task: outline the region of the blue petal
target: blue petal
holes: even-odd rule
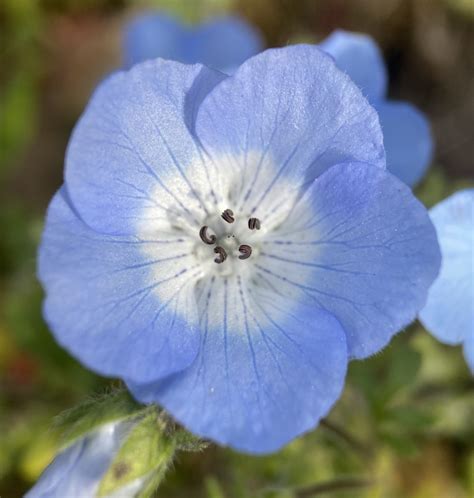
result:
[[[388,343],[392,336],[413,320],[425,302],[428,290],[439,270],[440,258],[436,235],[425,208],[416,200],[409,188],[392,175],[382,169],[362,164],[342,164],[333,167],[315,181],[280,231],[269,239],[262,252],[263,260],[255,265],[275,285],[290,285],[303,292],[308,302],[330,312],[339,320],[347,334],[349,357],[364,358],[378,351]],[[308,202],[314,208],[308,212]],[[310,283],[303,282],[303,278],[309,279]],[[282,272],[282,261],[286,266]]]
[[[431,287],[426,305],[420,314],[420,319],[425,327],[436,337],[441,341],[448,344],[458,344],[474,337],[474,188],[455,193],[435,206],[429,212],[436,229],[443,259],[439,276]],[[472,344],[467,344],[467,352],[472,348]]]
[[[213,68],[227,73],[235,69],[245,60],[261,51],[263,47],[262,39],[255,29],[242,20],[236,17],[229,17],[217,18],[195,28],[183,26],[177,21],[163,14],[146,14],[133,20],[127,28],[124,41],[124,55],[126,67],[130,67],[135,64],[150,59],[161,58],[179,61],[188,64],[200,63]]]
[[[61,452],[44,471],[35,485],[25,496],[25,498],[55,498],[57,495],[57,490],[64,485],[63,481],[65,476],[70,475],[84,451],[85,440],[81,439]]]
[[[321,49],[330,54],[335,60],[338,67],[350,76],[366,97],[371,101],[376,102],[384,97],[387,89],[387,73],[382,54],[377,44],[370,36],[362,34],[336,30],[319,45]]]
[[[218,161],[226,153],[230,161],[257,155],[257,161],[261,166],[269,158],[276,166],[277,178],[267,178],[268,187],[278,180],[290,177],[295,185],[308,184],[329,167],[343,161],[358,160],[371,163],[383,168],[385,164],[382,135],[375,110],[371,107],[348,77],[338,70],[331,58],[314,46],[296,45],[280,49],[267,50],[244,63],[233,76],[222,82],[204,99],[197,116],[196,131],[208,153]],[[257,176],[262,168],[256,167]]]
[[[175,19],[163,14],[147,13],[132,20],[127,26],[123,42],[124,65],[128,68],[136,64],[150,59],[161,58],[179,61],[185,63],[191,63],[189,56],[192,54],[186,54],[186,43],[188,34],[188,30]]]
[[[244,61],[260,52],[263,48],[263,42],[260,36],[254,28],[237,17],[224,17],[219,19],[214,19],[196,28],[187,47],[188,51],[193,55],[193,62],[199,62],[215,69],[220,70],[228,74],[235,71]]]
[[[202,341],[199,356],[190,368],[159,383],[144,385],[128,384],[138,401],[158,402],[190,430],[200,435],[249,453],[265,453],[274,451],[298,435],[315,427],[341,394],[347,365],[347,356],[344,332],[338,322],[326,312],[290,300],[286,295],[278,294],[260,284],[244,283],[239,277],[208,279],[200,288],[200,308],[202,312]]]
[[[387,169],[411,187],[415,186],[423,177],[432,159],[433,146],[429,124],[424,115],[416,107],[404,102],[383,102],[375,105],[378,112],[384,138],[384,142],[387,160]]]
[[[33,488],[26,494],[24,498],[75,498],[96,496],[102,478],[112,462],[131,426],[130,422],[108,424],[78,440],[60,453],[56,457],[43,473]]]
[[[190,246],[172,237],[168,240],[157,236],[146,238],[102,235],[89,229],[71,209],[64,187],[53,199],[49,209],[45,230],[39,252],[39,277],[47,293],[44,309],[45,318],[58,342],[88,367],[104,375],[123,376],[141,381],[153,380],[188,366],[195,357],[199,343],[194,295],[192,289],[197,274],[194,259],[189,256]]]
[[[67,150],[65,175],[68,192],[74,205],[85,222],[95,229],[105,233],[133,234],[137,229],[136,225],[146,208],[164,215],[174,210],[190,215],[191,211],[206,213],[202,201],[186,175],[186,166],[198,163],[201,156],[191,132],[198,107],[209,90],[226,76],[198,65],[188,66],[175,62],[156,60],[137,65],[131,71],[116,73],[99,86],[74,131]]]

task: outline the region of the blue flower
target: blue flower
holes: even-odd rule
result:
[[[159,403],[191,431],[250,453],[273,452],[296,436],[314,427],[327,413],[342,391],[348,359],[368,357],[386,345],[392,336],[416,317],[439,268],[439,247],[427,212],[405,185],[385,170],[383,141],[377,115],[356,86],[327,55],[314,46],[298,45],[264,52],[244,63],[231,78],[200,65],[191,66],[159,59],[134,66],[130,71],[117,73],[100,85],[75,129],[67,151],[65,184],[51,203],[40,251],[39,276],[46,290],[45,317],[58,341],[82,362],[99,373],[124,378],[138,401]]]
[[[131,22],[126,31],[124,42],[124,52],[125,66],[130,67],[137,63],[159,57],[189,64],[200,63],[229,74],[247,59],[261,51],[263,47],[262,39],[256,30],[238,17],[228,17],[216,18],[196,27],[189,27],[181,24],[175,19],[159,13],[149,13],[138,17]]]
[[[431,161],[433,147],[429,125],[425,117],[417,108],[406,102],[391,101],[386,99],[387,86],[387,73],[380,49],[372,38],[366,35],[336,30],[319,45],[323,50],[333,56],[339,68],[346,72],[359,87],[378,112],[384,136],[384,142],[387,159],[387,166],[389,170],[407,184],[413,187],[422,179]]]
[[[45,470],[36,484],[25,496],[25,498],[90,498],[96,496],[102,479],[112,463],[132,426],[132,422],[111,422],[77,440],[58,454],[50,465]],[[120,493],[116,495],[109,495],[109,498],[132,496],[141,488],[141,480],[139,479],[122,488]]]
[[[428,300],[420,315],[420,319],[424,326],[441,342],[452,345],[463,344],[465,357],[470,369],[474,374],[474,188],[457,192],[430,209],[430,216],[435,226],[437,233],[442,255],[442,263],[440,273],[429,291]]]

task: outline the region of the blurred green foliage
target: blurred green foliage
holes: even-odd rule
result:
[[[96,36],[101,44],[114,39],[119,53],[119,33],[124,21],[140,9],[162,8],[192,22],[213,14],[235,11],[257,21],[269,40],[316,39],[336,26],[364,30],[365,22],[357,18],[357,8],[345,11],[343,2],[264,0],[251,4],[245,0],[158,0],[133,2],[129,0],[2,0],[0,7],[0,271],[0,497],[18,498],[31,486],[63,441],[52,427],[52,418],[94,394],[108,390],[116,381],[102,379],[82,367],[56,344],[41,316],[42,291],[35,277],[35,257],[47,200],[59,185],[62,166],[60,159],[69,130],[77,115],[77,101],[84,105],[92,87],[81,88],[83,74],[74,67],[77,62],[93,60],[97,44],[85,50],[90,37]],[[384,498],[462,498],[471,496],[474,488],[474,441],[472,383],[460,349],[441,345],[416,323],[398,336],[384,351],[365,362],[352,362],[344,395],[318,429],[295,441],[275,455],[254,458],[211,445],[197,452],[181,452],[158,495],[164,497],[249,498],[303,498],[313,496]],[[440,147],[442,160],[435,164],[416,193],[428,207],[458,189],[472,184],[472,179],[449,163],[449,154]],[[392,1],[392,18],[381,18],[379,2],[356,2],[370,22],[381,22],[402,47],[408,40],[396,38],[395,26],[408,5],[415,11],[421,5],[407,0]],[[448,17],[454,11],[462,27],[473,18],[472,2],[461,0],[438,0],[426,7]],[[390,90],[397,95],[417,97],[422,104],[426,87],[411,73]],[[78,411],[71,410],[59,420],[78,430]],[[179,447],[195,450],[196,442],[183,432]],[[442,120],[432,122],[440,137],[451,127]],[[109,60],[97,60],[94,65],[108,69]],[[439,84],[443,94],[458,94],[443,84]],[[426,64],[426,53],[414,61]],[[44,135],[45,127],[53,131]]]
[[[2,67],[8,69],[0,81],[1,92],[0,97],[0,180],[6,166],[14,155],[24,146],[34,133],[37,108],[38,80],[40,66],[38,62],[38,48],[36,40],[40,27],[40,18],[35,2],[6,0],[1,4],[0,11],[1,28],[0,35],[0,46],[2,50]]]

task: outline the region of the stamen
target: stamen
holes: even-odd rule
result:
[[[241,254],[241,255],[237,257],[242,260],[248,259],[251,255],[252,254],[252,250],[251,246],[243,244],[239,247],[239,251]]]
[[[225,250],[220,246],[218,246],[214,248],[214,252],[219,255],[213,260],[218,264],[220,264],[224,262],[227,258],[227,254]]]
[[[204,226],[200,229],[199,233],[201,240],[206,244],[207,244],[211,245],[215,243],[217,239],[215,235],[208,235],[207,231],[209,227],[208,226]]]
[[[228,223],[234,223],[235,220],[233,211],[231,209],[227,209],[223,211],[221,215],[224,220]]]
[[[250,230],[256,230],[254,229],[260,230],[261,224],[260,220],[257,218],[250,218],[248,221],[248,226]]]

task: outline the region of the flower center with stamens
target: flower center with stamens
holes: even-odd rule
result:
[[[247,281],[256,278],[260,265],[276,262],[267,258],[265,247],[272,243],[279,230],[285,230],[285,223],[300,195],[299,186],[283,176],[278,176],[278,170],[269,156],[262,157],[261,152],[250,151],[243,156],[223,156],[204,163],[200,160],[191,163],[186,170],[187,183],[180,177],[170,177],[169,182],[177,188],[173,195],[158,185],[150,197],[159,204],[167,207],[165,217],[157,206],[146,206],[142,213],[138,233],[143,240],[162,238],[166,240],[166,244],[147,244],[144,248],[149,259],[163,259],[162,252],[166,248],[166,258],[176,258],[169,261],[170,273],[178,274],[187,254],[190,261],[186,261],[187,275],[195,269],[200,279],[210,277],[240,277]],[[161,263],[156,270],[157,276],[163,269]]]
[[[231,209],[226,209],[221,213],[221,218],[226,224],[223,230],[213,230],[213,226],[203,225],[199,231],[199,236],[203,244],[209,246],[213,246],[213,255],[209,250],[209,257],[214,256],[213,261],[217,264],[223,264],[229,259],[247,260],[252,256],[253,248],[249,243],[244,243],[246,234],[242,230],[242,225],[241,220],[236,220],[234,213]],[[248,219],[246,228],[247,234],[247,238],[251,238],[250,236],[252,232],[261,228],[261,223],[259,219],[253,217]],[[227,225],[232,226],[235,222],[237,236]]]

